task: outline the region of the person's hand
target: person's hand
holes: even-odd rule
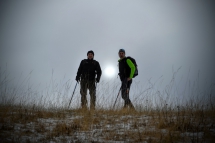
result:
[[[96,77],[96,81],[98,84],[100,79],[98,77],[97,79]]]
[[[75,80],[78,82],[80,81],[80,77],[77,77],[77,75]]]
[[[132,78],[127,78],[127,81],[130,81],[131,79]]]

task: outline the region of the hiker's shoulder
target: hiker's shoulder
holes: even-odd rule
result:
[[[93,61],[95,64],[99,64],[99,61],[93,59]]]
[[[131,60],[131,63],[134,59],[130,56],[127,56],[126,59],[127,63],[129,61],[130,62]]]
[[[133,58],[129,56],[126,58],[126,63],[129,65],[135,64],[135,62]]]
[[[88,60],[87,59],[84,59],[80,62],[84,62]]]
[[[127,56],[126,59],[126,60],[131,59],[133,58],[131,56]]]
[[[82,60],[81,61],[82,64],[87,62],[87,59],[84,59]]]

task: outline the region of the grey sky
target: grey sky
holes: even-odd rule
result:
[[[190,0],[183,0],[177,1],[167,0],[163,1],[153,0],[94,0],[90,1],[86,0],[70,0],[59,1],[43,0],[31,1],[25,0],[15,1],[2,1],[0,3],[0,66],[3,72],[7,63],[7,70],[11,77],[19,77],[22,72],[24,76],[33,70],[31,77],[31,81],[36,83],[45,83],[50,80],[53,68],[54,72],[54,78],[58,80],[64,78],[74,80],[80,61],[85,58],[88,50],[93,50],[95,53],[95,59],[100,62],[103,71],[108,65],[112,65],[117,71],[118,50],[123,47],[126,51],[126,54],[135,58],[138,64],[139,71],[139,75],[135,80],[142,84],[146,83],[151,78],[153,83],[163,75],[164,83],[162,84],[166,84],[172,79],[172,67],[176,71],[180,66],[179,77],[179,81],[183,77],[181,85],[183,85],[188,75],[190,80],[196,80],[200,72],[200,80],[201,84],[210,83],[215,81],[215,55],[215,33],[214,2],[210,1]],[[103,73],[102,80],[108,80]]]

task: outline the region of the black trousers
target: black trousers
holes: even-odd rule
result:
[[[132,79],[129,81],[127,81],[127,78],[124,78],[121,83],[121,95],[125,102],[124,107],[131,104],[131,102],[129,98],[129,95],[130,87],[132,83]]]
[[[95,109],[96,95],[96,93],[95,80],[81,80],[80,85],[81,85],[80,89],[81,99],[81,104],[82,108],[86,108],[87,106],[87,96],[86,98],[87,93],[87,89],[89,89],[90,97],[90,109]]]

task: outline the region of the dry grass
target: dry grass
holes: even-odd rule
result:
[[[8,89],[7,87],[0,87],[1,90],[0,95],[0,142],[12,143],[13,142],[21,142],[25,143],[36,142],[114,142],[118,141],[123,142],[166,143],[200,143],[204,142],[209,143],[215,141],[215,110],[213,92],[210,93],[208,98],[205,94],[200,96],[210,100],[196,100],[196,96],[187,101],[182,104],[178,104],[178,101],[173,100],[169,100],[174,91],[171,91],[172,86],[167,86],[163,93],[158,91],[154,91],[152,86],[148,87],[139,93],[135,93],[135,98],[133,103],[137,110],[121,109],[120,98],[117,103],[117,108],[113,109],[113,102],[106,103],[106,99],[109,96],[106,85],[106,88],[100,87],[97,92],[97,101],[98,103],[95,111],[85,110],[78,108],[78,106],[73,106],[68,110],[68,97],[60,93],[68,93],[64,91],[57,92],[57,100],[54,102],[46,98],[34,99],[34,95],[29,90],[24,97],[17,98],[16,91]],[[117,93],[117,86],[113,86],[113,94]],[[80,98],[76,98],[72,103],[80,103]],[[33,100],[28,101],[26,97],[28,97]],[[57,106],[61,100],[63,99],[59,106]],[[66,91],[70,90],[66,87]],[[173,85],[172,80],[170,85]],[[55,84],[53,87],[56,88]]]
[[[161,142],[165,143],[178,142],[212,142],[215,138],[215,117],[214,119],[215,110],[211,109],[207,110],[186,110],[181,107],[181,110],[174,110],[170,108],[164,112],[161,110],[152,110],[149,112],[132,112],[128,110],[106,110],[100,109],[93,111],[77,109],[69,110],[62,110],[48,111],[44,109],[36,110],[29,107],[19,106],[15,107],[11,106],[0,106],[0,112],[1,116],[0,121],[0,136],[2,141],[7,142],[36,142],[38,141],[47,142],[51,141],[56,142],[63,142],[72,141],[81,142],[86,141],[99,142],[118,141],[141,142]]]

